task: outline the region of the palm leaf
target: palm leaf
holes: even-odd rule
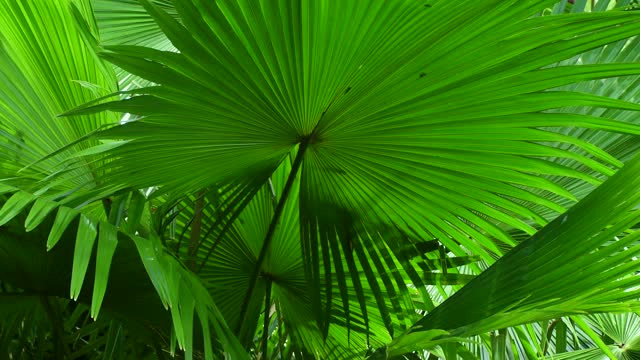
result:
[[[3,178],[20,177],[11,181],[19,181],[33,189],[34,183],[56,173],[65,168],[72,169],[64,179],[56,184],[57,188],[67,189],[81,187],[90,187],[95,184],[93,169],[85,160],[72,158],[70,149],[32,166],[26,171],[17,172],[22,168],[35,162],[100,127],[117,121],[116,115],[107,113],[80,117],[63,121],[56,119],[57,114],[91,100],[98,95],[108,94],[116,89],[113,72],[109,71],[88,46],[73,25],[74,21],[67,1],[56,1],[37,7],[16,2],[4,3],[0,6],[0,16],[3,20],[0,26],[1,42],[0,55],[2,84],[0,95],[3,110],[0,116],[0,129],[3,149],[1,157]],[[77,151],[96,145],[94,140],[74,146],[73,150]],[[64,33],[68,36],[51,38],[46,33]],[[90,9],[83,7],[79,11],[87,16]]]
[[[116,45],[120,44],[141,45],[172,52],[176,50],[169,40],[137,0],[93,0],[93,5],[96,22],[100,33],[99,38],[100,43],[106,45]],[[149,86],[153,84],[115,66],[119,89],[124,90]],[[176,18],[177,14],[171,1],[163,0],[158,0],[153,2]]]
[[[251,177],[265,179],[299,143],[290,179],[296,177],[296,163],[300,162],[300,205],[304,261],[318,323],[326,323],[331,294],[330,264],[339,262],[350,243],[373,231],[370,224],[386,224],[422,241],[436,239],[458,256],[476,255],[490,263],[503,252],[497,244],[516,245],[496,223],[504,223],[533,235],[535,231],[526,220],[542,225],[547,221],[512,200],[520,199],[562,212],[563,207],[531,192],[537,188],[574,201],[576,197],[556,183],[537,177],[542,174],[576,178],[596,185],[601,181],[589,173],[540,158],[566,157],[601,175],[611,175],[620,162],[597,148],[541,127],[574,125],[637,134],[635,126],[601,118],[543,112],[557,107],[582,106],[637,110],[635,104],[581,93],[546,90],[577,82],[614,76],[639,74],[635,64],[598,65],[544,69],[549,65],[587,50],[633,35],[640,23],[633,13],[578,14],[560,17],[529,18],[543,2],[483,2],[468,5],[435,3],[430,8],[403,1],[383,8],[373,3],[366,13],[349,1],[329,7],[304,3],[293,7],[270,5],[257,9],[244,2],[218,2],[215,7],[177,2],[180,23],[152,3],[142,3],[180,53],[128,46],[107,46],[101,56],[121,67],[160,85],[131,92],[132,98],[76,110],[73,114],[109,109],[138,114],[146,118],[102,133],[102,137],[132,140],[106,153],[111,161],[106,179],[136,187],[161,185],[167,192],[194,191],[213,184]],[[392,288],[388,270],[356,245],[354,257],[346,262],[354,280],[361,271],[376,295],[382,290],[373,279],[378,275],[389,292]],[[389,331],[393,330],[387,307],[379,296],[377,305]],[[259,266],[271,245],[269,230],[258,256]],[[570,144],[585,153],[547,146],[551,142]],[[343,225],[335,227],[335,217],[326,217],[328,213],[341,214]],[[367,226],[354,237],[352,228],[361,222]],[[275,210],[270,229],[284,215]],[[340,242],[343,252],[331,251],[331,243]],[[189,179],[171,176],[177,171],[190,173]],[[322,29],[332,19],[331,38]],[[282,41],[282,33],[298,34]],[[341,62],[335,62],[330,54],[340,54]],[[365,288],[355,285],[360,298]],[[255,283],[258,266],[249,279]],[[205,67],[221,69],[213,75]],[[390,304],[396,311],[402,305],[398,302]],[[445,33],[444,25],[457,31]]]
[[[640,157],[636,157],[620,171],[561,217],[555,220],[499,260],[495,264],[417,323],[405,336],[414,337],[422,331],[433,329],[444,329],[456,336],[472,335],[488,330],[566,314],[585,312],[619,311],[635,308],[636,277],[629,274],[635,266],[635,260],[630,259],[638,250],[637,246],[621,252],[627,244],[633,244],[638,235],[637,231],[601,249],[596,248],[615,235],[638,224],[638,184],[635,180],[640,169]],[[583,269],[580,282],[567,276],[577,267]],[[571,297],[565,295],[570,288]]]
[[[361,346],[368,346],[374,325],[384,330],[374,342],[405,330],[415,316],[408,283],[422,290],[429,283],[446,295],[442,280],[462,284],[466,275],[454,261],[466,262],[479,273],[478,258],[490,264],[518,243],[510,235],[509,228],[530,235],[584,194],[563,181],[568,177],[595,186],[622,166],[622,161],[577,136],[564,134],[562,128],[578,127],[637,135],[639,127],[604,115],[579,113],[576,107],[634,111],[640,107],[632,102],[558,88],[585,81],[640,74],[640,65],[629,63],[549,67],[558,62],[637,34],[640,18],[631,11],[531,17],[554,1],[482,1],[470,3],[395,1],[389,4],[372,1],[254,3],[250,1],[174,1],[170,7],[164,1],[140,1],[147,14],[127,0],[122,12],[103,0],[102,29],[111,38],[101,43],[100,55],[114,66],[157,85],[125,92],[122,98],[104,97],[66,114],[86,116],[104,110],[134,114],[135,120],[100,132],[78,154],[55,153],[30,168],[59,159],[74,159],[66,167],[46,172],[45,187],[37,196],[51,187],[66,207],[54,228],[52,244],[73,217],[72,208],[81,208],[83,218],[99,224],[118,211],[105,211],[95,203],[125,189],[156,188],[155,199],[168,199],[169,218],[159,216],[143,226],[125,224],[163,301],[171,306],[176,340],[190,352],[192,314],[215,312],[214,307],[191,305],[191,299],[208,299],[200,284],[161,246],[166,227],[171,235],[189,230],[189,247],[178,246],[175,255],[190,265],[199,263],[209,288],[230,286],[240,295],[221,300],[225,316],[245,346],[252,340],[262,306],[263,290],[273,284],[273,297],[283,305],[285,326],[301,351],[321,356],[344,351],[337,334],[353,332]],[[87,165],[100,176],[96,190],[80,189],[90,178],[65,187],[67,181]],[[15,196],[3,215],[7,220],[34,198],[30,190]],[[418,252],[421,261],[406,256],[405,249],[436,241],[439,255]],[[26,165],[98,128],[102,123],[87,125],[82,133],[30,158]],[[24,153],[20,132],[6,130],[7,145],[16,155]],[[131,9],[140,28],[123,29],[118,22]],[[173,200],[188,199],[193,207],[181,216]],[[79,259],[73,282],[76,295],[85,265]],[[49,202],[39,201],[32,217],[56,207]],[[486,314],[469,316],[466,322],[483,321],[496,309],[485,307]],[[432,309],[433,298],[424,289],[421,295],[427,311]],[[82,38],[91,40],[96,28],[89,20]],[[428,333],[436,345],[443,334],[436,320],[435,331]],[[427,315],[435,318],[451,304],[451,299]],[[632,216],[612,211],[623,218],[610,220],[619,227]],[[162,48],[160,30],[177,50]],[[82,235],[78,254],[93,248]],[[596,302],[582,304],[590,310],[610,308]],[[209,206],[208,192],[215,196],[222,206]],[[618,244],[606,247],[612,259],[617,255]],[[226,337],[221,314],[212,315]],[[144,40],[131,46],[134,34],[146,34]],[[212,279],[224,269],[229,271],[218,284]],[[22,65],[30,63],[26,56],[14,55]],[[126,198],[116,203],[141,208]],[[457,353],[457,347],[444,346],[445,353]],[[16,43],[25,42],[10,26]],[[435,260],[441,273],[428,271]],[[455,324],[446,324],[456,339]],[[222,341],[236,351],[234,340]],[[63,111],[79,103],[64,103]],[[132,236],[140,228],[146,237]],[[528,321],[544,316],[533,312]],[[214,217],[202,220],[207,211]]]
[[[0,5],[0,14],[4,20],[0,26],[3,44],[0,61],[7,66],[2,68],[3,76],[10,80],[9,85],[0,89],[4,107],[9,111],[3,112],[1,125],[4,133],[11,135],[1,140],[8,152],[3,152],[2,164],[8,171],[2,174],[4,180],[18,187],[4,185],[8,191],[15,192],[0,210],[3,225],[22,213],[24,208],[36,200],[25,222],[27,228],[32,229],[41,224],[56,207],[58,213],[46,241],[48,250],[60,247],[59,242],[69,242],[67,234],[70,228],[76,230],[75,245],[71,262],[69,285],[72,299],[83,299],[81,289],[92,286],[84,284],[86,279],[95,279],[94,293],[92,303],[92,316],[97,316],[103,302],[108,279],[112,276],[114,252],[125,245],[118,238],[118,231],[132,230],[131,236],[137,231],[134,209],[144,209],[143,203],[121,197],[112,210],[105,207],[102,201],[94,202],[87,191],[97,186],[101,163],[90,158],[96,141],[76,142],[100,127],[118,123],[117,114],[88,115],[73,119],[60,120],[55,118],[58,113],[116,89],[114,72],[94,55],[91,39],[98,32],[94,23],[85,19],[93,19],[89,2],[78,2],[77,7],[71,7],[71,1],[61,1],[49,4],[45,10],[33,4],[12,3]],[[167,307],[171,308],[178,342],[182,348],[187,347],[187,358],[192,356],[193,326],[194,312],[200,317],[207,359],[213,357],[212,338],[218,341],[235,357],[245,356],[199,279],[180,267],[175,258],[159,252],[152,233],[149,239],[134,238],[129,250],[134,242],[153,283]],[[89,271],[97,237],[97,273]],[[127,222],[120,222],[124,217],[119,206],[128,205],[132,215]],[[113,194],[116,188],[100,191],[99,200]],[[46,36],[49,30],[62,34],[53,42]],[[28,166],[23,176],[12,179],[19,171],[23,166]],[[29,279],[13,279],[20,284],[30,284]],[[168,280],[171,285],[168,292],[163,292],[163,286]],[[79,215],[79,226],[71,226]],[[59,201],[61,195],[75,194]],[[188,303],[198,304],[189,309]],[[32,54],[42,54],[35,59]],[[2,246],[9,246],[9,239]],[[137,270],[146,273],[141,266]]]

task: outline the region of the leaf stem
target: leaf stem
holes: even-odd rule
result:
[[[271,279],[267,279],[266,287],[265,304],[264,323],[263,330],[261,355],[260,359],[268,359],[268,337],[269,321],[270,317],[269,317],[271,298],[271,289],[272,283]]]
[[[41,294],[40,301],[47,316],[50,322],[53,338],[54,351],[57,359],[64,359],[69,353],[64,342],[64,327],[58,304],[51,301],[50,297]]]
[[[196,256],[198,241],[200,237],[202,218],[203,209],[204,205],[204,198],[205,192],[203,189],[198,195],[198,199],[196,200],[194,214],[194,219],[192,225],[190,234],[190,238],[188,250],[188,267],[191,271],[195,271],[196,263]]]
[[[245,295],[241,308],[239,321],[236,328],[236,333],[239,333],[246,316],[248,305],[252,295],[263,263],[279,221],[284,209],[288,197],[299,169],[301,165],[304,154],[309,144],[311,137],[306,137],[301,140],[298,151],[279,201],[275,210],[258,257],[256,261],[255,267],[249,282],[249,286]]]

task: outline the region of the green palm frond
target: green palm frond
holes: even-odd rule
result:
[[[582,12],[586,2],[576,2],[569,12],[554,0],[487,0],[472,2],[363,1],[139,0],[57,1],[44,9],[21,1],[0,3],[0,75],[9,85],[0,87],[0,155],[1,188],[11,195],[0,210],[0,223],[12,224],[31,207],[24,226],[49,229],[47,248],[73,247],[67,284],[71,297],[91,304],[92,316],[108,306],[111,276],[123,245],[138,255],[161,303],[171,312],[173,340],[192,358],[195,340],[204,337],[205,356],[247,357],[246,349],[256,357],[351,358],[394,355],[437,346],[444,357],[474,356],[463,338],[477,334],[483,347],[498,356],[518,351],[508,338],[523,335],[539,339],[522,353],[543,354],[548,329],[531,325],[509,330],[505,327],[577,313],[636,309],[632,255],[637,249],[637,146],[638,76],[637,49],[640,16],[634,11],[607,11],[610,1],[595,2],[595,12]],[[93,286],[92,300],[81,289]],[[569,275],[579,263],[580,277]],[[47,32],[60,34],[51,42]],[[501,329],[493,338],[485,332]]]
[[[0,27],[3,48],[0,58],[4,65],[2,74],[10,81],[0,89],[7,111],[3,112],[1,126],[5,134],[17,134],[1,139],[9,152],[3,152],[2,164],[8,171],[2,175],[5,181],[4,190],[13,193],[0,210],[0,224],[5,225],[33,204],[27,218],[22,220],[29,231],[43,223],[51,212],[57,209],[58,213],[46,241],[47,251],[60,246],[57,242],[76,243],[70,260],[70,298],[92,304],[91,315],[96,318],[104,300],[108,279],[113,276],[114,253],[124,246],[117,232],[129,233],[129,250],[136,250],[142,257],[144,268],[138,267],[140,273],[148,272],[165,305],[172,310],[177,340],[181,348],[187,348],[187,356],[191,357],[194,313],[198,316],[204,336],[206,358],[213,358],[212,339],[217,339],[233,356],[242,357],[245,352],[239,346],[200,280],[186,270],[171,256],[164,254],[153,239],[140,239],[133,237],[137,230],[133,216],[121,224],[129,227],[118,227],[124,217],[120,205],[143,210],[145,201],[135,201],[121,196],[111,211],[104,205],[115,189],[102,190],[96,202],[84,195],[98,184],[102,163],[88,158],[96,140],[70,145],[103,126],[117,124],[119,120],[117,114],[98,114],[63,120],[56,118],[57,114],[116,89],[115,76],[110,67],[97,58],[92,48],[91,35],[97,35],[95,24],[83,21],[93,17],[88,2],[79,2],[73,8],[70,1],[61,0],[43,9],[35,4],[11,3],[0,4],[2,23]],[[93,298],[81,296],[81,289],[93,285]],[[45,34],[55,29],[61,35],[53,43]],[[69,228],[76,230],[75,241],[64,235]],[[77,197],[60,199],[60,194],[74,193]],[[28,279],[15,279],[21,285],[30,284]],[[191,310],[186,306],[189,302],[198,303]],[[77,15],[84,17],[76,29]],[[98,148],[113,147],[105,142]],[[95,250],[96,263],[91,262]],[[40,59],[32,54],[41,54]]]
[[[100,43],[106,45],[119,45],[123,44],[134,45],[140,45],[166,51],[176,51],[176,49],[140,3],[136,0],[93,0],[93,5],[96,22],[98,26]],[[119,89],[125,90],[153,85],[149,81],[133,75],[115,66]],[[177,13],[171,1],[167,0],[155,0],[154,3],[173,16],[177,18]]]
[[[573,358],[596,359],[605,359],[609,358],[613,355],[615,358],[629,360],[638,358],[640,354],[640,349],[638,349],[638,341],[640,333],[640,320],[637,314],[633,313],[622,313],[620,314],[597,314],[586,317],[586,323],[583,322],[583,327],[589,330],[589,335],[598,347],[570,352],[563,354],[555,355],[548,357],[551,359],[566,359]]]
[[[244,2],[221,2],[210,8],[199,3],[176,2],[180,23],[152,3],[142,3],[180,53],[128,46],[106,46],[102,56],[120,67],[160,85],[134,91],[128,99],[75,110],[72,114],[111,109],[145,117],[103,133],[101,137],[131,140],[107,153],[111,161],[106,179],[135,187],[160,186],[168,192],[192,191],[245,178],[259,179],[246,195],[256,192],[287,156],[294,158],[284,194],[300,179],[299,204],[302,244],[306,279],[310,282],[312,307],[321,328],[326,326],[333,292],[332,268],[346,256],[345,272],[349,272],[366,321],[363,287],[358,273],[363,273],[366,287],[371,286],[386,329],[393,333],[390,309],[397,313],[403,305],[382,301],[382,285],[394,300],[390,264],[395,264],[395,253],[385,265],[375,262],[362,241],[383,224],[420,241],[437,239],[456,256],[477,256],[490,263],[504,252],[499,245],[517,244],[497,224],[502,223],[532,235],[536,231],[527,221],[543,226],[547,220],[514,200],[541,205],[561,213],[565,208],[545,194],[534,194],[536,188],[575,201],[575,196],[555,182],[541,178],[539,174],[576,178],[595,185],[602,181],[592,173],[609,176],[623,163],[598,148],[544,127],[574,126],[638,134],[636,126],[599,117],[543,111],[575,105],[638,111],[636,104],[583,93],[550,90],[576,82],[640,73],[637,64],[588,65],[544,68],[558,61],[635,34],[640,24],[634,13],[576,14],[559,18],[550,17],[528,18],[537,11],[534,2],[485,2],[469,5],[435,3],[430,8],[405,1],[383,8],[373,4],[365,13],[349,1],[328,7],[306,2],[292,7],[270,6],[255,8]],[[277,203],[266,233],[249,279],[249,290],[242,301],[240,320],[248,314],[249,302],[264,260],[270,250],[278,224],[295,197],[283,196]],[[586,168],[581,171],[543,158],[568,158]],[[319,27],[331,20],[349,17],[349,22],[331,22],[331,38]],[[547,146],[548,142],[572,145],[569,149]],[[445,34],[438,25],[446,24],[457,29]],[[172,176],[179,171],[191,174],[188,178]],[[334,62],[330,54],[340,54],[341,62]],[[337,284],[344,299],[346,284]],[[282,33],[300,34],[282,40]],[[286,63],[302,71],[289,72]],[[402,283],[400,293],[408,291]]]
[[[498,261],[474,280],[418,322],[404,337],[411,338],[431,329],[445,329],[454,336],[472,335],[485,331],[565,314],[631,311],[636,309],[638,279],[634,272],[637,260],[633,257],[639,249],[636,245],[627,249],[625,247],[634,243],[640,233],[636,230],[619,241],[614,242],[603,248],[597,248],[612,237],[637,225],[640,215],[637,210],[640,195],[634,182],[640,169],[640,157],[635,156],[624,168],[575,206]],[[568,275],[580,268],[581,280],[577,282]],[[402,344],[402,336],[393,341]]]
[[[63,120],[55,118],[59,113],[116,90],[114,75],[85,43],[74,25],[75,21],[64,1],[49,2],[42,7],[26,6],[20,2],[3,2],[0,6],[0,63],[2,111],[0,117],[0,131],[3,135],[1,142],[3,150],[0,156],[4,181],[18,182],[25,188],[35,190],[44,185],[37,182],[63,170],[68,174],[54,183],[48,183],[47,187],[69,190],[79,187],[88,188],[95,186],[96,167],[84,160],[72,157],[73,151],[67,150],[42,162],[37,161],[105,125],[117,123],[117,117],[113,114],[104,113]],[[86,149],[97,144],[95,140],[73,146],[74,151]],[[47,37],[47,33],[69,34],[65,37]],[[89,16],[90,8],[82,7],[79,11]],[[26,170],[20,172],[25,166],[34,164]]]

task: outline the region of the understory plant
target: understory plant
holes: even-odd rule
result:
[[[468,1],[422,0],[0,0],[0,355],[15,359],[162,359],[172,357],[194,359],[634,359],[640,350],[639,293],[640,209],[640,13],[633,1],[484,0]]]

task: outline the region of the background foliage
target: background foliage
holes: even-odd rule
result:
[[[640,16],[631,1],[486,0],[470,2],[395,0],[391,1],[115,0],[60,0],[39,2],[0,0],[0,352],[14,358],[86,358],[371,359],[597,359],[638,357],[639,342],[637,255],[640,194],[639,120]]]

